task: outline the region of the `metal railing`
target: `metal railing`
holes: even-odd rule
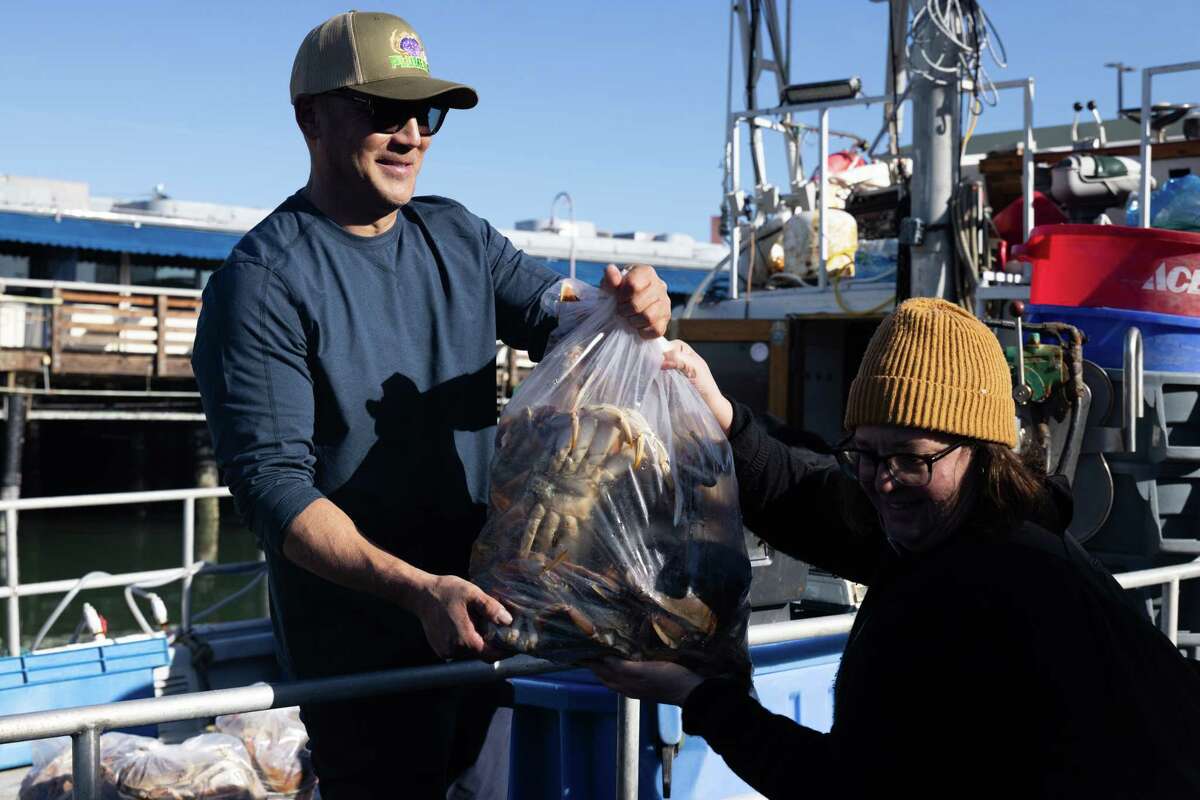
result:
[[[1023,232],[1022,242],[1028,240],[1034,226],[1033,195],[1035,176],[1035,165],[1036,143],[1034,138],[1033,119],[1035,84],[1033,77],[1027,78],[993,83],[994,90],[1021,89],[1023,94],[1022,192],[1023,204],[1022,210]]]
[[[1140,119],[1141,135],[1140,140],[1141,182],[1139,194],[1139,227],[1149,228],[1151,220],[1151,204],[1152,128],[1151,124],[1152,94],[1152,83],[1154,76],[1189,71],[1200,71],[1200,61],[1193,61],[1147,68],[1142,70],[1142,85]]]
[[[106,730],[291,706],[303,703],[336,701],[387,693],[482,683],[561,670],[562,666],[523,655],[494,663],[468,662],[393,670],[316,680],[256,685],[246,687],[0,717],[0,744],[59,736],[72,736],[73,769],[76,797],[82,800],[99,798],[100,735]],[[1164,585],[1159,626],[1172,642],[1178,643],[1178,607],[1180,582],[1200,576],[1200,560],[1182,564],[1121,574],[1115,577],[1124,589]],[[633,800],[637,797],[639,746],[639,702],[622,697],[618,703],[617,800]],[[853,623],[854,613],[754,626],[748,634],[751,645],[801,640],[846,633]]]
[[[76,800],[92,800],[101,796],[98,781],[100,735],[106,730],[292,706],[302,703],[346,700],[380,694],[478,684],[563,670],[562,665],[526,656],[517,656],[493,664],[466,661],[443,665],[392,670],[322,679],[252,686],[0,717],[0,744],[71,735]],[[636,798],[639,754],[638,703],[622,697],[618,712],[618,729],[621,740],[617,758],[618,797],[627,800]],[[848,632],[854,619],[853,613],[752,627],[748,641],[753,645],[814,638]]]
[[[182,527],[182,567],[122,573],[112,575],[96,574],[87,577],[84,588],[91,589],[126,586],[155,585],[174,580],[182,581],[180,624],[186,630],[191,624],[191,591],[194,578],[202,569],[197,567],[195,556],[195,504],[197,499],[229,497],[230,493],[227,487],[185,489],[0,500],[0,511],[4,515],[5,580],[0,589],[0,599],[7,599],[6,635],[8,653],[15,657],[21,654],[20,597],[53,594],[64,594],[78,590],[83,579],[70,579],[21,584],[19,578],[18,530],[20,511],[95,507],[177,501],[183,502]],[[221,566],[222,571],[252,566],[258,562],[245,562]]]
[[[148,286],[132,284],[120,284],[77,281],[68,281],[7,277],[0,277],[0,292],[13,287],[52,290],[82,291],[143,296],[162,296],[197,299],[201,297],[203,290],[185,288]]]
[[[894,99],[888,94],[739,111],[730,114],[728,122],[730,147],[730,182],[726,202],[733,213],[729,267],[731,298],[738,299],[737,277],[740,265],[741,225],[736,218],[740,206],[741,160],[740,126],[747,122],[758,128],[777,130],[781,127],[763,118],[802,112],[817,112],[819,116],[818,132],[819,136],[818,227],[819,251],[817,276],[819,289],[824,289],[828,281],[826,266],[829,257],[827,223],[829,171],[827,165],[829,154],[829,112],[831,108],[865,106],[890,102]],[[1034,160],[1036,148],[1033,131],[1034,78],[995,82],[995,90],[1019,89],[1023,91],[1023,151],[1022,156],[1023,238],[1027,240],[1033,227],[1033,210]]]

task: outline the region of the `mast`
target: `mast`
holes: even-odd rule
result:
[[[955,252],[952,245],[949,208],[953,191],[958,179],[959,155],[959,133],[957,119],[962,77],[957,69],[938,71],[927,69],[912,69],[911,81],[913,147],[913,173],[911,181],[912,222],[906,232],[911,254],[910,296],[940,297],[955,300],[950,273]],[[929,64],[958,64],[959,50],[929,14],[919,14],[926,0],[911,0],[913,11],[913,49],[922,48],[921,60]],[[960,33],[962,20],[948,20],[958,24]]]
[[[888,59],[885,77],[886,94],[898,100],[906,95],[909,88],[907,59],[905,53],[905,44],[907,37],[909,0],[889,0]],[[888,135],[888,154],[894,158],[899,155],[900,139],[903,132],[903,103],[890,100],[884,104],[884,125]]]
[[[781,91],[790,81],[790,15],[791,0],[785,0],[784,22],[781,26],[779,10],[774,0],[740,0],[732,6],[737,17],[745,72],[744,97],[745,109],[759,108],[756,89],[763,72],[769,72],[775,77],[775,93],[764,106],[771,107],[779,104]],[[756,192],[760,194],[769,187],[765,169],[766,160],[762,142],[762,132],[757,124],[750,124],[750,146],[755,177]],[[785,136],[784,140],[786,161],[789,172],[790,191],[796,192],[803,179],[799,169],[799,147],[795,137]],[[784,124],[791,123],[791,114],[783,119]]]

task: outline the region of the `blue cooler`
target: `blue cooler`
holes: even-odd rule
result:
[[[104,642],[72,645],[20,656],[0,658],[0,716],[152,697],[154,693],[153,670],[170,664],[166,636],[158,634],[153,636],[137,635]],[[0,770],[31,764],[31,745],[28,741],[0,745]],[[127,732],[155,735],[154,727],[133,729]]]
[[[598,683],[589,671],[575,670],[512,680],[514,695],[509,797],[513,800],[610,800],[615,794],[617,696]],[[820,731],[828,731],[832,723],[834,681],[846,640],[845,634],[808,640],[751,647],[756,692],[765,708]],[[680,708],[643,703],[640,729],[639,798],[663,798],[662,773],[664,747],[680,744],[673,757],[671,800],[723,800],[732,797],[756,795],[750,787],[738,778],[701,738],[682,735]]]
[[[1170,372],[1200,372],[1200,318],[1196,317],[1102,307],[1082,307],[1032,304],[1027,307],[1026,318],[1029,322],[1063,322],[1081,329],[1088,337],[1083,349],[1084,357],[1105,369],[1122,369],[1125,334],[1130,327],[1137,327],[1143,336],[1144,370]]]

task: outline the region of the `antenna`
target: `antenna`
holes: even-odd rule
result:
[[[1125,107],[1123,101],[1123,77],[1124,73],[1136,71],[1136,67],[1118,61],[1105,63],[1105,68],[1112,68],[1116,70],[1117,82],[1117,116],[1119,117],[1124,111]]]

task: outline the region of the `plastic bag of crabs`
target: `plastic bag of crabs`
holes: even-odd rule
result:
[[[506,606],[514,618],[512,625],[488,630],[490,645],[570,664],[611,655],[632,659],[677,661],[705,674],[750,673],[746,639],[750,575],[729,444],[697,392],[680,372],[662,370],[664,340],[643,340],[617,313],[613,297],[578,282],[562,281],[542,299],[559,315],[558,342],[520,387],[500,419],[492,468],[488,520],[473,548],[470,573],[473,581]]]

